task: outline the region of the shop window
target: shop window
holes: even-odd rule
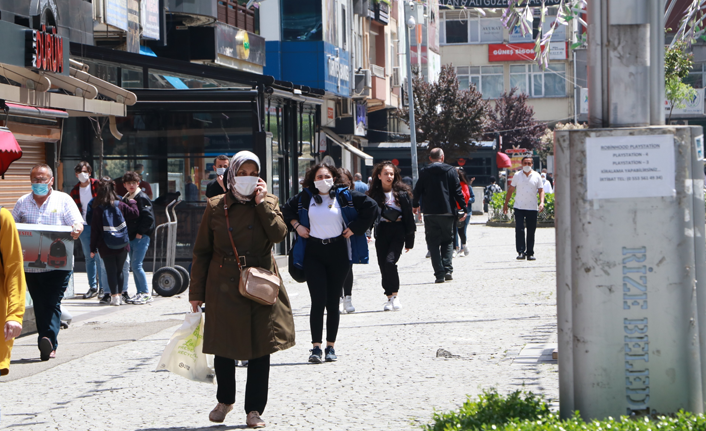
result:
[[[465,11],[445,11],[442,15],[440,37],[440,44],[491,43],[499,43],[503,41],[503,26],[499,18],[482,18],[475,16],[464,10]]]
[[[544,70],[539,66],[535,64],[531,65],[510,65],[510,80],[511,88],[516,87],[522,92],[533,98],[550,97],[566,97],[566,65],[563,63],[552,63]]]
[[[129,69],[122,67],[121,70],[121,82],[123,88],[145,88],[143,78],[143,71],[138,69]]]
[[[321,0],[302,0],[294,1],[290,0],[288,1],[283,1],[281,6],[282,14],[281,20],[283,41],[322,41],[322,4]]]
[[[684,83],[690,85],[694,88],[704,88],[704,82],[706,82],[704,79],[704,64],[694,64],[691,72],[689,73],[688,77],[683,80]]]
[[[459,82],[459,88],[463,90],[468,90],[472,84],[482,93],[484,98],[490,98],[494,99],[500,97],[504,90],[504,85],[503,66],[462,66],[456,68],[457,77]]]

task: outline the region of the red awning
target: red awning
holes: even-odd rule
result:
[[[496,162],[497,166],[499,169],[504,168],[511,168],[512,166],[511,160],[506,154],[499,152],[496,155]]]
[[[0,175],[4,180],[4,175],[12,162],[21,158],[22,156],[22,150],[11,131],[5,127],[0,127]]]

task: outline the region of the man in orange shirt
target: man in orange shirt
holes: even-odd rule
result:
[[[0,207],[0,320],[3,324],[3,332],[0,338],[0,376],[8,374],[9,370],[11,351],[15,338],[21,334],[23,318],[25,310],[26,284],[23,266],[23,255],[18,232],[13,218],[10,212]]]

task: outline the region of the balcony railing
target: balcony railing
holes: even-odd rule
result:
[[[372,63],[371,68],[372,75],[376,77],[385,79],[385,69],[384,67],[373,64]]]

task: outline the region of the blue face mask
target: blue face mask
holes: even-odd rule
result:
[[[32,190],[34,195],[41,196],[46,196],[49,192],[49,185],[45,183],[34,183],[30,186],[32,186]]]

